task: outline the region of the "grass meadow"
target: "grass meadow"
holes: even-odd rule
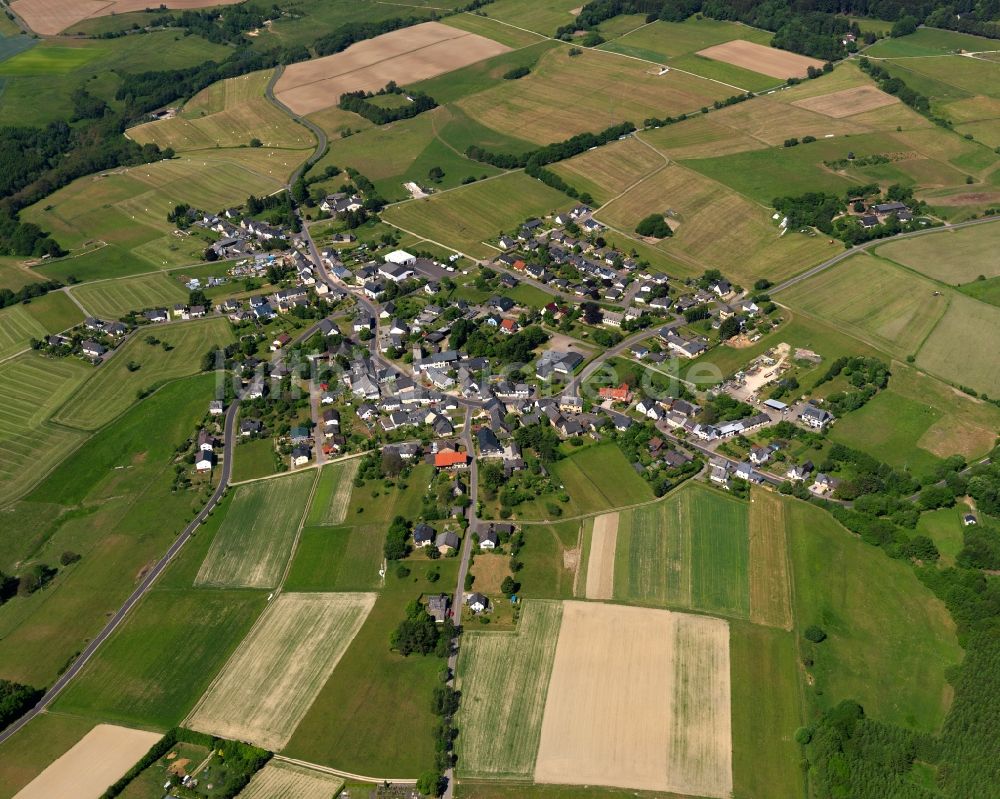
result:
[[[748,512],[746,503],[699,485],[689,484],[664,501],[623,512],[620,516],[614,568],[614,599],[640,604],[683,608],[748,618],[750,613]]]
[[[257,479],[263,477],[269,476],[275,473],[275,443],[271,437],[255,440],[238,442],[233,455],[234,460],[232,477],[234,482]]]
[[[522,550],[524,554],[524,566],[516,576],[521,585],[518,596],[530,599],[573,599],[574,581],[576,576],[575,559],[585,563],[577,550],[580,538],[580,521],[566,521],[542,525],[529,525],[522,528],[525,540]]]
[[[181,723],[265,607],[266,599],[264,592],[201,590],[157,590],[148,595],[59,698],[54,710],[118,723],[166,729]]]
[[[172,281],[166,274],[158,272],[151,274],[83,284],[72,288],[73,296],[93,315],[116,318],[130,311],[169,306],[187,300],[187,292],[176,281]]]
[[[1000,242],[1000,223],[993,223],[952,231],[944,231],[899,241],[890,241],[876,248],[880,257],[893,261],[937,280],[953,285],[959,285],[973,282],[981,275],[987,278],[1000,277],[1000,262],[996,257]]]
[[[790,630],[793,623],[790,595],[791,591],[785,517],[785,505],[778,496],[768,490],[752,488],[748,521],[749,541],[748,562],[750,622]]]
[[[945,314],[954,298],[937,292],[938,285],[874,256],[859,254],[803,283],[793,287],[781,295],[781,301],[789,306],[845,326],[852,334],[901,359],[917,352]]]
[[[83,314],[75,304],[62,292],[51,292],[44,296],[33,300],[29,303],[10,306],[0,310],[0,359],[4,359],[29,348],[31,338],[42,339],[48,334],[60,333],[83,320]]]
[[[369,615],[283,751],[288,756],[357,773],[396,777],[417,777],[431,766],[434,755],[434,729],[439,719],[431,713],[431,696],[445,662],[437,657],[414,655],[404,657],[388,649],[389,636],[403,618],[406,603],[427,593],[443,591],[456,583],[457,559],[440,559],[440,581],[428,582],[420,568],[402,580],[391,571]]]
[[[77,429],[94,430],[112,420],[135,402],[138,393],[175,379],[193,374],[200,370],[200,358],[210,349],[230,343],[233,337],[228,321],[220,317],[145,329],[122,346],[111,359],[100,366],[70,400],[66,401],[53,416],[53,421]],[[144,340],[147,335],[154,335],[161,343],[151,344]],[[128,370],[129,364],[140,366],[133,371]],[[168,352],[163,343],[171,347]]]
[[[947,567],[954,566],[956,557],[964,545],[964,525],[962,518],[969,510],[969,506],[962,504],[949,508],[942,508],[921,514],[917,526],[917,533],[926,535],[933,540],[940,553],[940,562]]]
[[[927,27],[922,27],[913,33],[904,37],[883,39],[866,50],[866,54],[874,58],[933,56],[948,54],[961,50],[969,52],[995,50],[997,41],[969,34]]]
[[[502,22],[489,17],[466,13],[447,17],[441,22],[452,27],[486,37],[512,48],[519,49],[527,47],[546,40],[539,34],[517,27],[506,25]],[[449,77],[455,73],[448,73]]]
[[[802,653],[814,659],[808,693],[813,704],[825,709],[848,697],[857,700],[871,718],[924,731],[937,730],[951,702],[951,689],[945,678],[946,669],[962,659],[953,623],[944,605],[920,582],[909,564],[891,559],[861,542],[822,510],[793,500],[786,500],[794,589],[795,616],[799,630],[818,624],[829,637],[817,646],[801,640]]]
[[[730,664],[732,691],[732,730],[734,795],[750,797],[797,797],[805,794],[804,775],[800,767],[801,749],[794,739],[794,732],[805,721],[799,682],[799,667],[794,633],[745,623],[730,623]]]
[[[63,460],[15,508],[29,524],[12,528],[0,523],[0,544],[4,553],[25,563],[58,564],[61,552],[71,550],[83,556],[80,561],[62,569],[46,590],[27,597],[14,597],[0,608],[0,671],[10,680],[45,686],[106,622],[106,613],[120,606],[146,568],[162,556],[171,542],[206,500],[204,489],[171,493],[174,472],[172,462],[176,445],[188,439],[212,395],[214,377],[206,375],[173,382],[151,396],[78,448],[69,447],[62,451]],[[31,531],[30,547],[21,533]]]
[[[354,458],[342,462],[330,464],[322,469],[310,509],[307,524],[312,525],[338,525],[344,523],[353,487],[353,482],[361,459]]]
[[[952,297],[946,313],[919,350],[916,361],[918,366],[958,385],[965,385],[991,396],[1000,396],[1000,362],[995,345],[1000,339],[1000,308],[980,302],[956,292]],[[956,342],[984,342],[980,357],[968,358],[956,358]]]
[[[513,230],[529,217],[548,214],[571,205],[567,196],[522,173],[514,173],[453,190],[427,199],[408,202],[388,208],[383,212],[383,219],[389,223],[477,258],[489,257],[498,252],[482,242],[497,235],[503,230]]]
[[[488,17],[549,36],[554,35],[556,29],[572,22],[575,16],[572,11],[580,6],[569,0],[551,0],[551,2],[539,3],[532,0],[499,0],[491,5],[484,13]]]
[[[603,444],[585,448],[555,463],[551,468],[553,475],[560,480],[581,514],[597,513],[618,507],[632,505],[654,499],[650,485],[636,474],[620,449],[615,444]]]
[[[277,587],[291,553],[292,546],[316,478],[315,471],[309,471],[237,487],[236,496],[195,580],[195,586],[269,589]]]
[[[351,527],[304,527],[285,585],[288,590],[300,591],[347,590],[372,590],[378,588],[381,582],[378,572],[382,565],[385,530],[381,525],[362,524]]]
[[[457,687],[462,692],[463,700],[456,722],[463,732],[457,743],[460,775],[475,779],[510,779],[529,780],[533,777],[546,698],[562,616],[562,604],[557,602],[529,601],[523,604],[517,632],[469,632],[460,650],[457,668]]]

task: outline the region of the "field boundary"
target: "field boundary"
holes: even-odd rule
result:
[[[281,593],[290,572],[299,543],[301,538],[301,534],[307,520],[321,475],[321,470],[316,468],[309,494],[304,505],[282,574],[277,587],[274,591],[275,595]]]
[[[412,779],[364,776],[313,763],[306,761],[288,757],[281,754],[274,754],[273,760],[298,766],[315,771],[361,782],[379,784],[387,782],[397,785],[413,786],[418,780]]]

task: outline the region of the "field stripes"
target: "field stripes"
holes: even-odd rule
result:
[[[81,302],[91,314],[102,317],[117,318],[130,311],[158,307],[163,307],[186,301],[187,293],[180,284],[161,273],[153,274],[80,285],[71,289],[75,298]]]
[[[292,764],[272,760],[260,771],[255,775],[245,789],[238,795],[238,799],[330,799],[338,794],[345,781],[335,776]]]
[[[347,461],[326,466],[322,469],[308,519],[308,526],[334,526],[343,524],[353,488],[353,483],[360,464],[359,457]]]
[[[14,434],[0,440],[0,506],[22,495],[33,486],[70,453],[88,438],[88,433],[46,423],[28,431]]]
[[[48,332],[39,322],[30,315],[24,306],[17,305],[0,310],[0,358],[8,357],[22,350],[27,349],[32,338],[42,339]]]
[[[753,488],[749,513],[749,560],[750,620],[755,623],[790,630],[792,625],[790,594],[790,578],[788,565],[784,505],[780,498],[769,491]]]
[[[750,610],[748,575],[749,550],[747,509],[744,503],[701,486],[690,484],[664,502],[648,505],[621,512],[616,547],[613,595],[615,599],[665,607],[679,607],[747,618]]]
[[[243,642],[187,720],[186,725],[194,729],[232,739],[247,741],[274,751],[282,749],[332,673],[374,605],[376,594],[346,593],[331,594],[312,593],[308,594],[282,594],[275,600]]]
[[[464,778],[495,778],[532,779],[541,731],[542,718],[563,610],[563,603],[529,600],[523,604],[517,633],[467,633],[460,651],[457,669],[462,700],[457,723],[462,732],[458,740],[459,770]]]
[[[145,392],[165,382],[197,373],[200,369],[201,357],[210,349],[228,344],[234,339],[229,322],[221,317],[147,328],[124,344],[114,356],[99,367],[77,392],[57,410],[53,419],[60,424],[86,430],[96,430],[128,409],[135,402],[139,391]],[[145,340],[150,334],[160,342],[152,345]],[[129,364],[138,365],[137,369],[129,369]]]
[[[310,471],[238,487],[232,504],[195,579],[195,586],[268,589],[277,587],[291,552],[291,548],[316,474]]]

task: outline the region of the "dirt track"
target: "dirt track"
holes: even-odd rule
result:
[[[102,724],[95,727],[67,752],[51,764],[35,779],[16,794],[15,799],[54,799],[58,797],[73,797],[77,799],[98,799],[109,786],[120,778],[161,738],[160,734],[117,726]]]
[[[90,18],[137,11],[158,7],[161,3],[170,9],[193,9],[239,3],[243,0],[159,0],[155,3],[145,0],[16,0],[11,5],[12,10],[20,16],[32,30],[41,35],[55,35],[83,20]]]
[[[698,51],[697,55],[726,63],[772,77],[782,79],[805,76],[809,66],[822,68],[823,62],[816,59],[742,40],[734,40]]]
[[[618,512],[601,515],[595,519],[594,524],[588,561],[585,596],[589,599],[613,599],[615,555],[619,522]]]
[[[356,43],[340,53],[288,66],[275,86],[275,97],[295,113],[305,115],[337,104],[342,93],[355,90],[376,91],[391,81],[408,84],[435,76],[508,51],[508,47],[492,40],[435,22],[426,22]]]
[[[535,782],[578,785],[597,785],[725,798],[732,792],[729,650],[728,623],[717,619],[650,609],[582,602],[566,602],[547,696],[535,772]]]

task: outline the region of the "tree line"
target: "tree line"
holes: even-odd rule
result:
[[[437,102],[428,94],[421,92],[408,92],[391,81],[382,89],[375,93],[359,90],[342,94],[338,104],[338,108],[356,113],[377,125],[388,124],[395,121],[412,118],[424,112],[437,107]],[[373,97],[389,95],[405,95],[409,103],[396,107],[382,107],[370,101]]]

